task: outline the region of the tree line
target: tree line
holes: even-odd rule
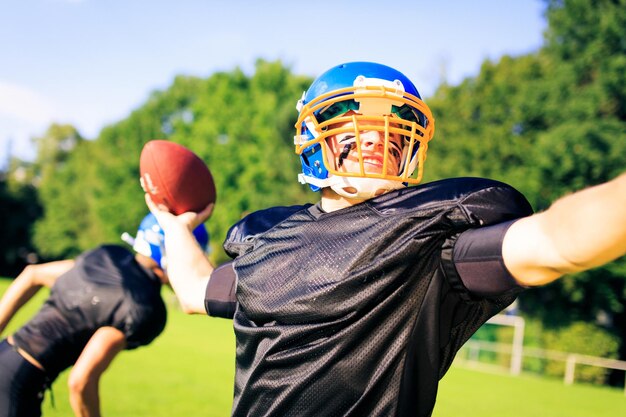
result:
[[[212,237],[212,259],[218,264],[226,259],[220,247],[229,226],[248,212],[274,205],[289,205],[316,201],[317,196],[295,180],[300,168],[293,146],[296,101],[313,79],[295,74],[281,62],[259,59],[251,76],[237,68],[202,78],[179,75],[166,90],[156,91],[126,118],[103,129],[95,140],[86,140],[73,126],[55,124],[34,141],[38,151],[35,161],[13,160],[0,179],[0,213],[4,218],[0,240],[0,275],[12,276],[28,261],[67,258],[105,242],[118,242],[122,232],[134,232],[147,211],[138,179],[139,152],[147,140],[168,139],[189,147],[207,163],[215,178],[218,194],[216,209],[207,226]],[[478,74],[454,86],[443,83],[427,101],[437,119],[437,131],[429,149],[424,182],[454,176],[484,176],[510,183],[525,194],[536,210],[545,209],[550,202],[565,193],[608,180],[624,170],[626,159],[626,0],[546,0],[545,13],[548,24],[542,48],[530,54],[484,62]],[[621,261],[559,281],[547,287],[521,295],[520,309],[551,334],[583,321],[607,337],[600,347],[582,346],[584,353],[626,358],[626,261]]]

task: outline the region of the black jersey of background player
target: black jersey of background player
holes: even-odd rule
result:
[[[445,180],[392,192],[335,212],[323,213],[317,205],[276,208],[254,213],[232,227],[224,247],[235,258],[234,267],[237,274],[237,307],[234,318],[237,346],[237,369],[233,416],[429,416],[434,406],[438,382],[448,368],[461,345],[488,319],[513,301],[516,291],[488,298],[477,298],[465,292],[454,269],[444,265],[447,257],[442,255],[460,232],[469,228],[498,223],[530,214],[532,210],[523,196],[507,185],[490,180],[465,178]]]
[[[13,335],[14,343],[40,362],[50,379],[54,379],[61,371],[74,364],[91,336],[101,327],[112,326],[122,331],[126,335],[127,350],[149,343],[161,333],[165,326],[166,318],[166,308],[160,295],[161,283],[156,275],[136,262],[134,254],[125,248],[117,245],[106,245],[80,255],[73,268],[58,278],[51,289],[50,296],[36,315]]]

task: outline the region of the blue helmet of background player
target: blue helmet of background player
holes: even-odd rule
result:
[[[166,260],[164,244],[164,233],[158,222],[153,214],[149,212],[140,223],[136,236],[133,238],[126,233],[122,235],[122,239],[131,245],[136,252],[152,258],[162,269],[166,270]],[[202,224],[194,229],[193,234],[203,251],[208,253],[209,247],[209,235],[203,223]]]
[[[415,184],[421,181],[428,143],[434,134],[434,119],[428,106],[422,101],[418,91],[410,80],[400,72],[388,66],[370,62],[350,62],[331,68],[316,79],[298,102],[297,107],[299,113],[294,140],[302,165],[302,172],[299,176],[300,183],[308,183],[313,192],[328,186],[340,195],[350,198],[370,198],[384,191],[401,188],[409,184]],[[339,129],[347,123],[352,126],[356,139],[360,131],[378,130],[385,139],[385,160],[389,157],[390,135],[400,135],[403,139],[402,155],[396,175],[366,172],[361,159],[359,172],[338,172],[326,142],[327,138],[346,131],[346,127]],[[356,140],[355,145],[361,156],[360,141]]]

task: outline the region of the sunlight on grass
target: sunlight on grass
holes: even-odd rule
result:
[[[235,342],[231,322],[227,320],[185,315],[180,311],[170,290],[165,288],[163,293],[168,305],[168,322],[164,333],[150,345],[120,354],[103,377],[101,384],[101,398],[103,414],[108,417],[224,417],[229,415],[233,394]],[[623,390],[582,385],[565,386],[562,381],[528,376],[512,377],[507,374],[487,373],[453,366],[441,383],[433,417],[612,417],[626,415],[626,399]],[[72,416],[67,395],[67,370],[53,385],[56,406],[52,407],[49,392],[44,402],[43,413],[45,417]],[[14,329],[36,312],[47,293],[42,290],[20,313],[11,323],[10,329]],[[0,279],[0,293],[4,292],[10,280]]]
[[[569,386],[564,385],[563,381],[526,375],[514,377],[507,374],[489,373],[453,366],[440,384],[437,405],[432,417],[483,417],[487,416],[508,417],[530,416],[535,417],[613,417],[626,415],[626,397],[622,389],[600,387],[577,384]]]

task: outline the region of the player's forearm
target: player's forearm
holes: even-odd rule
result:
[[[12,318],[19,309],[36,294],[42,285],[36,285],[34,279],[34,267],[27,267],[14,280],[3,295],[0,301],[0,333],[1,335]]]
[[[626,173],[611,181],[567,196],[555,202],[544,214],[543,223],[552,237],[556,248],[567,263],[565,272],[575,272],[602,265],[626,254]]]
[[[548,210],[520,220],[514,223],[507,232],[503,241],[502,254],[506,266],[520,284],[532,286],[546,284],[568,273],[583,271],[604,264],[622,256],[626,253],[626,173],[612,181],[571,194],[556,201]]]
[[[98,383],[92,383],[82,387],[74,387],[70,386],[70,403],[74,414],[78,417],[101,417],[98,388]]]
[[[167,258],[167,273],[171,284],[184,311],[189,314],[205,314],[204,303],[204,296],[207,283],[214,268],[189,230],[181,224],[170,224],[165,233],[165,243]]]

